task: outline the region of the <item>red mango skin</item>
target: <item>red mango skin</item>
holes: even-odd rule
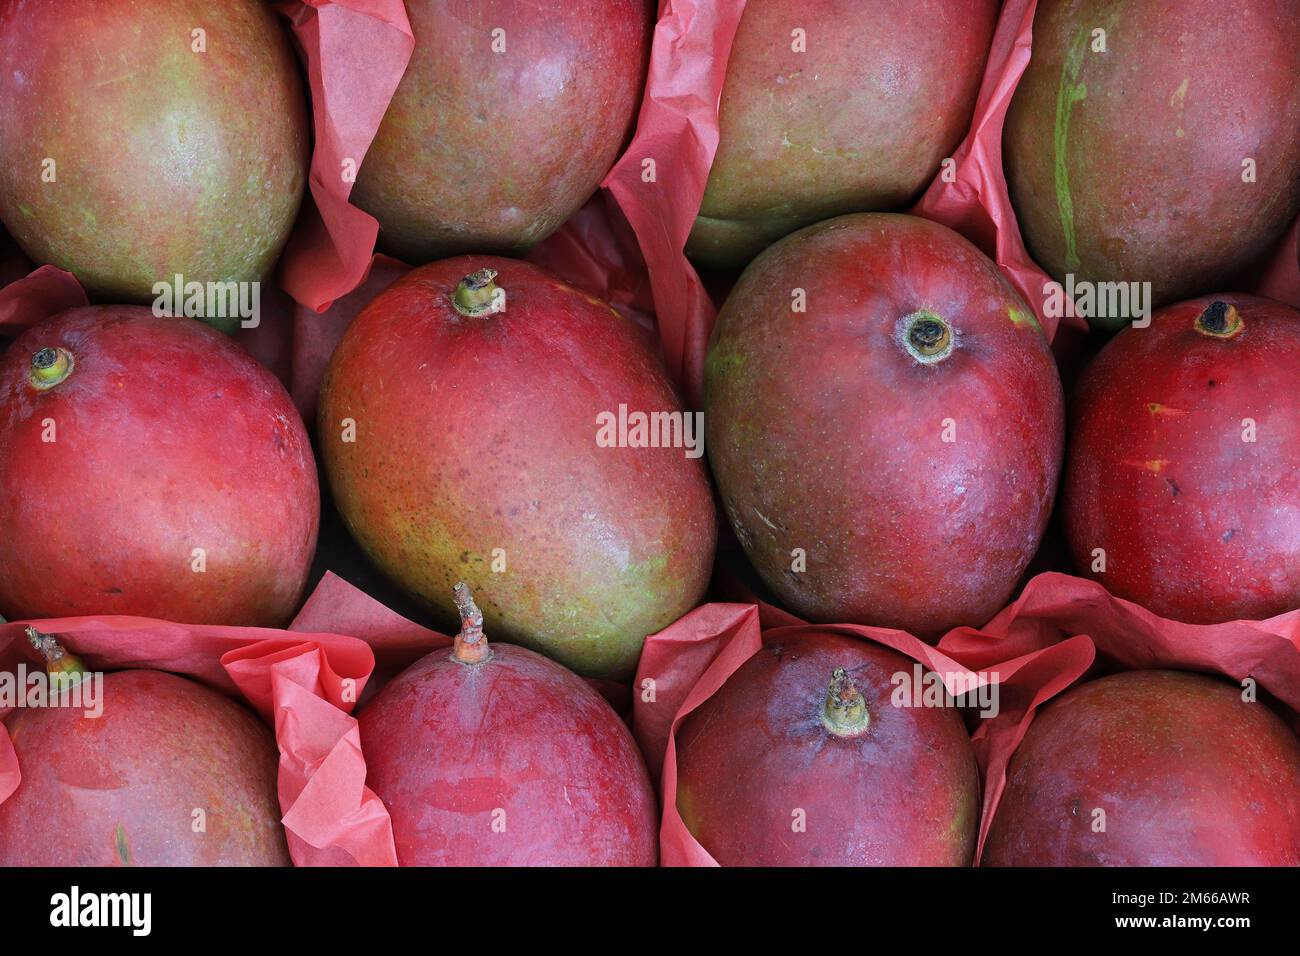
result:
[[[1039,0],[1034,16],[1032,56],[1008,110],[1003,139],[1007,184],[1021,230],[1032,257],[1060,283],[1071,272],[1079,281],[1151,281],[1155,307],[1227,286],[1229,278],[1264,254],[1300,210],[1300,0],[1180,0],[1176,3],[1116,3],[1111,0]],[[1105,30],[1107,52],[1092,52],[1093,30]],[[1118,329],[1127,318],[1089,319],[1101,328]],[[1245,159],[1254,159],[1254,181],[1243,181]]]
[[[1063,490],[1063,512],[1071,553],[1079,571],[1102,582],[1113,594],[1138,603],[1167,618],[1198,624],[1269,617],[1300,606],[1300,322],[1300,312],[1272,300],[1242,295],[1220,295],[1191,300],[1156,312],[1149,328],[1126,328],[1109,343],[1083,373],[1072,410],[1071,444]],[[1242,331],[1227,340],[1198,333],[1196,320],[1215,300],[1233,305],[1241,317]],[[1095,549],[1105,550],[1105,572],[1097,571]],[[1252,419],[1254,441],[1242,440],[1248,433]]]
[[[600,695],[569,670],[525,648],[496,643],[490,659],[480,664],[459,663],[448,648],[426,656],[389,683],[358,717],[361,743],[367,762],[367,783],[389,810],[399,866],[653,866],[657,863],[658,823],[655,798],[643,760],[627,728]]]
[[[321,390],[318,436],[334,499],[356,541],[390,578],[455,621],[451,587],[461,579],[471,587],[493,636],[532,647],[586,676],[622,679],[633,674],[645,636],[670,624],[697,604],[708,584],[716,536],[716,516],[703,458],[687,459],[683,448],[598,447],[597,416],[626,404],[629,410],[677,411],[682,405],[640,330],[603,303],[526,262],[469,255],[415,269],[376,298],[349,328],[331,360]],[[469,318],[456,311],[451,300],[461,279],[483,267],[499,271],[495,282],[506,298],[504,312]],[[343,441],[347,420],[355,423],[355,442]]]
[[[845,213],[900,209],[916,196],[934,177],[969,127],[999,8],[997,0],[910,0],[906,5],[884,0],[752,0],[746,5],[730,51],[719,110],[719,143],[687,252],[695,261],[713,268],[740,268],[770,242],[811,223]],[[794,50],[796,28],[804,31],[805,51]]]
[[[94,299],[148,302],[154,283],[182,274],[186,281],[267,281],[295,220],[306,181],[308,142],[306,105],[295,57],[273,10],[258,0],[25,0],[0,0],[0,205],[0,216],[31,259],[72,271]],[[202,28],[206,35],[206,52],[194,52],[191,31]],[[44,159],[55,160],[56,181],[42,181]],[[232,320],[213,319],[229,331]]]
[[[293,613],[306,582],[319,524],[319,492],[314,459],[304,425],[281,382],[229,339],[194,319],[153,316],[144,306],[102,306],[69,310],[23,333],[0,358],[0,613],[12,620],[75,615],[128,614],[191,623],[281,627]],[[42,393],[30,384],[33,353],[46,348],[62,348],[73,354],[73,369],[65,380]],[[204,548],[203,572],[195,571],[195,548]]]
[[[556,230],[591,197],[631,134],[645,79],[653,5],[645,0],[472,0],[407,0],[405,6],[416,43],[411,59],[359,170],[351,201],[379,219],[381,248],[413,264],[467,252],[521,254]]]
[[[278,753],[272,734],[252,713],[224,695],[183,678],[158,671],[132,670],[103,675],[103,715],[92,719],[79,707],[19,708],[4,720],[19,760],[22,779],[16,791],[0,805],[0,866],[286,866],[290,865],[277,799]],[[195,832],[195,809],[203,810],[204,832]]]
[[[899,627],[927,640],[955,625],[981,625],[1003,607],[1042,538],[1054,497],[1063,448],[1063,398],[1055,362],[1031,312],[982,253],[945,226],[891,213],[846,216],[802,230],[767,249],[743,274],[718,316],[706,360],[705,391],[709,458],[729,519],[755,570],[788,608],[810,621]],[[931,310],[955,330],[952,354],[938,363],[921,364],[904,348],[904,322],[919,309]],[[806,312],[792,311],[796,289],[806,292]],[[806,553],[806,571],[792,570],[795,548]]]
[[[1154,313],[1150,328],[1128,328],[1113,338],[1084,372],[1074,404],[1069,457],[1062,497],[1067,537],[1078,571],[1104,583],[1109,591],[1169,618],[1195,624],[1270,617],[1300,606],[1300,397],[1300,312],[1270,299],[1231,294],[1189,300]],[[1197,320],[1213,302],[1230,303],[1242,318],[1242,330],[1230,338],[1213,338],[1197,331]],[[1105,550],[1105,572],[1097,571],[1095,549]]]
[[[1069,691],[1038,714],[1009,764],[1005,788],[986,839],[981,866],[1300,866],[1300,742],[1279,717],[1261,703],[1243,702],[1240,689],[1204,675],[1158,670],[1125,672],[1093,681]],[[1105,832],[1092,832],[1098,808],[1105,812]]]
[[[805,631],[773,638],[679,726],[676,738],[677,806],[685,824],[702,846],[723,866],[969,866],[973,859],[979,816],[979,778],[974,752],[957,709],[947,707],[899,707],[891,703],[891,675],[913,672],[914,661],[877,645],[840,635]],[[868,706],[868,729],[857,737],[837,737],[820,720],[832,673],[842,666],[855,679]],[[795,808],[806,811],[806,832],[793,832]]]

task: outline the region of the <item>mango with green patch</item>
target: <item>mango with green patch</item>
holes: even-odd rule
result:
[[[97,302],[145,302],[154,298],[153,286],[182,274],[185,282],[258,282],[268,280],[295,220],[306,182],[308,134],[305,99],[294,55],[273,10],[256,0],[231,0],[215,4],[197,0],[36,0],[0,3],[0,217],[30,258],[71,271]],[[236,315],[205,316],[227,332],[237,325]]]
[[[526,262],[467,255],[415,269],[378,296],[354,321],[334,353],[320,392],[318,436],[334,499],[353,536],[384,573],[452,621],[451,587],[462,579],[473,589],[494,636],[536,649],[587,676],[623,678],[634,672],[645,636],[663,628],[697,604],[709,579],[716,534],[714,507],[703,460],[684,447],[632,447],[632,437],[613,448],[598,441],[601,418],[619,411],[682,415],[682,405],[642,330],[607,305]]]
[[[1156,307],[1221,287],[1268,249],[1300,211],[1300,5],[1300,0],[1182,0],[1172,3],[1107,0],[1040,0],[1034,15],[1032,55],[1007,114],[1003,140],[1007,182],[1020,228],[1031,256],[1059,283],[1072,273],[1078,282],[1151,282]],[[1114,330],[1136,316],[1089,316],[1093,327]]]
[[[714,268],[741,268],[768,244],[809,223],[845,213],[899,209],[908,203],[932,180],[968,130],[998,11],[996,0],[911,0],[904,4],[883,0],[748,0],[730,49],[719,109],[719,139],[702,204],[685,250],[695,262]]]
[[[646,0],[472,0],[406,0],[405,7],[415,41],[412,56],[358,172],[351,199],[380,222],[380,247],[413,264],[467,252],[522,254],[552,233],[593,195],[630,136],[644,85],[654,4]]]

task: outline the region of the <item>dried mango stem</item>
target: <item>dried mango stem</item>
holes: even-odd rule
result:
[[[453,659],[461,663],[470,664],[479,664],[489,659],[492,653],[483,630],[483,616],[473,599],[470,589],[464,582],[454,585],[453,595],[461,620],[461,628],[455,639],[452,655]]]

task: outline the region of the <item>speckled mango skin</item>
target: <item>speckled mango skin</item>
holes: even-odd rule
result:
[[[1201,674],[1154,670],[1125,672],[1089,682],[1053,701],[1036,717],[1008,765],[1006,785],[989,831],[980,863],[985,866],[1300,866],[1300,743],[1284,722],[1261,702],[1243,702],[1241,688]],[[1098,809],[1105,813],[1105,830],[1094,829]]]
[[[305,101],[296,63],[283,30],[269,6],[255,0],[0,0],[0,217],[29,257],[73,272],[96,301],[150,302],[154,283],[182,274],[186,281],[262,281],[268,279],[295,220],[306,180],[308,135]],[[206,53],[193,52],[191,30],[206,30]],[[42,161],[55,160],[56,182],[42,182]],[[229,330],[239,321],[214,319],[214,324]]]
[[[927,640],[955,625],[981,625],[1003,606],[1042,538],[1052,506],[1063,452],[1063,397],[1054,359],[1031,312],[988,259],[959,235],[931,221],[892,214],[857,214],[808,227],[770,247],[746,269],[721,310],[710,341],[704,376],[709,459],[729,520],[754,567],[785,606],[811,621],[899,627]],[[946,359],[926,366],[903,347],[903,320],[923,308],[945,320],[955,332],[955,347]],[[792,311],[795,289],[806,291],[806,313]],[[793,570],[796,548],[806,553],[806,570]],[[948,421],[956,441],[943,441]]]
[[[20,764],[22,779],[16,791],[0,805],[0,866],[290,866],[277,795],[278,752],[271,732],[257,717],[235,701],[185,678],[153,670],[127,670],[103,676],[103,714],[93,719],[74,707],[19,708],[4,720]],[[194,829],[194,809],[203,809],[204,830]]]
[[[1300,312],[1272,300],[1242,295],[1219,295],[1190,300],[1155,313],[1150,328],[1128,328],[1113,338],[1083,373],[1073,405],[1070,448],[1063,491],[1064,525],[1077,569],[1103,583],[1111,593],[1136,602],[1167,618],[1205,624],[1240,619],[1260,619],[1300,607],[1300,338]],[[1242,331],[1228,339],[1211,338],[1195,330],[1198,317],[1216,300],[1234,305],[1242,318]],[[1095,548],[1105,550],[1105,571],[1094,571]],[[1254,421],[1253,441],[1246,441],[1247,419]]]
[[[433,652],[396,677],[358,716],[360,738],[367,760],[366,781],[390,811],[398,863],[403,866],[655,866],[658,854],[658,807],[643,759],[626,725],[596,691],[571,672],[529,649],[493,643],[491,659],[472,666],[455,661],[449,648]],[[505,823],[505,831],[493,830],[494,818]]]
[[[686,459],[682,448],[625,448],[597,446],[597,415],[626,403],[630,410],[673,410],[681,407],[665,372],[638,329],[607,306],[526,262],[467,255],[415,269],[376,298],[349,328],[331,360],[322,387],[317,435],[334,498],[355,539],[388,577],[453,620],[452,585],[469,583],[493,638],[527,645],[587,676],[626,678],[634,671],[645,636],[668,625],[697,604],[708,582],[716,537],[715,512],[703,459]],[[496,269],[506,311],[479,317],[461,316],[450,302],[460,279],[482,268]],[[344,419],[355,421],[356,442],[342,441]],[[494,549],[502,549],[505,571],[493,571]]]
[[[676,801],[684,823],[704,848],[723,866],[969,866],[973,859],[980,813],[978,768],[967,732],[955,708],[893,706],[891,675],[912,672],[913,661],[893,651],[853,637],[792,627],[768,633],[764,647],[729,678],[722,688],[681,723],[676,738],[678,779]],[[823,725],[820,717],[833,671],[845,667],[866,700],[869,723],[864,734],[838,738]],[[808,829],[802,833],[792,832],[793,808],[804,810]]]
[[[317,538],[320,502],[315,463],[305,425],[284,388],[274,375],[226,337],[195,319],[154,316],[142,306],[96,306],[69,310],[25,332],[0,357],[0,613],[11,620],[75,615],[128,614],[188,623],[282,627],[293,614],[304,589]],[[62,348],[73,354],[73,370],[62,383],[40,392],[29,383],[32,356],[43,348]],[[193,549],[204,549],[203,571],[195,571]]]
[[[719,143],[687,252],[696,262],[715,268],[739,268],[770,243],[802,226],[843,213],[900,209],[933,179],[943,158],[951,155],[969,126],[999,7],[996,0],[793,0],[751,0],[746,5],[730,51],[719,111]],[[806,52],[792,50],[794,29],[806,31]]]
[[[1032,56],[1007,113],[1003,141],[1007,184],[1025,242],[1035,261],[1060,283],[1071,272],[1077,280],[1151,282],[1156,307],[1224,287],[1240,269],[1260,257],[1300,210],[1300,0],[1181,0],[1177,3],[1121,2],[1114,0],[1040,0],[1034,14]],[[1122,317],[1090,319],[1096,327],[1113,330],[1128,321]],[[1105,29],[1107,53],[1092,52],[1093,30]],[[1256,182],[1243,182],[1243,159],[1254,159]]]
[[[468,252],[522,254],[556,230],[592,196],[630,136],[645,79],[653,5],[649,0],[472,0],[407,0],[406,9],[416,43],[411,60],[359,169],[351,200],[380,221],[380,247],[413,265]]]

